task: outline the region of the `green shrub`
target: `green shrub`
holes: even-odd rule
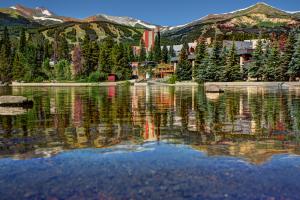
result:
[[[102,72],[96,71],[94,72],[93,72],[89,75],[88,80],[88,82],[93,82],[106,81],[107,79],[107,74]]]
[[[177,80],[177,76],[176,75],[172,75],[172,77],[171,75],[167,81],[168,84],[175,84]]]

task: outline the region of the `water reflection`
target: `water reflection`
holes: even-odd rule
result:
[[[65,150],[90,147],[94,148],[113,147],[119,144],[139,144],[156,141],[175,144],[186,144],[195,149],[203,151],[212,156],[220,155],[240,157],[253,163],[260,164],[265,162],[275,154],[300,154],[299,144],[300,126],[300,92],[296,90],[283,90],[260,88],[249,88],[241,90],[230,90],[222,94],[205,94],[203,88],[193,87],[159,87],[155,86],[139,87],[122,87],[113,86],[109,87],[65,88],[20,88],[0,89],[0,94],[24,95],[34,100],[34,107],[26,113],[19,116],[0,116],[0,157],[12,157],[18,159],[26,159],[34,157],[49,157]]]

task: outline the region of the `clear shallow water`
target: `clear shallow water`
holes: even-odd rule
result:
[[[93,88],[28,88],[0,89],[1,94],[23,95],[32,98],[35,103],[34,108],[18,116],[0,116],[0,199],[181,199],[300,199],[300,147],[299,142],[300,130],[300,91],[254,88],[227,91],[220,95],[206,95],[202,88],[136,87],[97,87]]]

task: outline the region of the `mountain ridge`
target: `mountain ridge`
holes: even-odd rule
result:
[[[226,13],[216,14],[210,14],[185,24],[176,26],[165,26],[153,24],[142,20],[126,16],[122,17],[103,14],[98,14],[82,19],[60,16],[46,8],[42,7],[30,8],[20,5],[0,9],[0,26],[23,26],[27,28],[35,28],[40,27],[49,34],[56,30],[67,35],[71,35],[72,41],[77,41],[86,34],[92,35],[92,38],[104,38],[107,34],[119,40],[137,38],[142,35],[143,30],[148,29],[152,29],[156,27],[160,27],[162,34],[162,41],[166,43],[181,43],[184,41],[191,41],[195,40],[201,35],[211,37],[218,34],[225,38],[232,34],[245,34],[250,36],[262,32],[285,32],[290,29],[300,25],[300,12],[296,11],[287,11],[276,8],[263,2],[260,2],[245,8]]]

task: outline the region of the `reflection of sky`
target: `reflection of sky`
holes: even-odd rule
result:
[[[76,199],[80,198],[107,199],[111,198],[118,199],[146,199],[172,199],[176,197],[191,199],[222,199],[226,197],[230,199],[266,199],[274,197],[276,199],[298,199],[300,194],[300,160],[299,156],[277,155],[267,162],[261,165],[253,165],[240,159],[229,157],[209,157],[205,154],[183,145],[173,145],[162,143],[150,143],[144,146],[120,146],[114,149],[87,149],[65,152],[49,158],[40,158],[24,160],[0,159],[0,189],[1,199],[11,199],[56,198],[60,199],[71,198]],[[107,154],[108,150],[112,152],[115,150],[120,153]],[[144,151],[138,151],[141,147]]]

